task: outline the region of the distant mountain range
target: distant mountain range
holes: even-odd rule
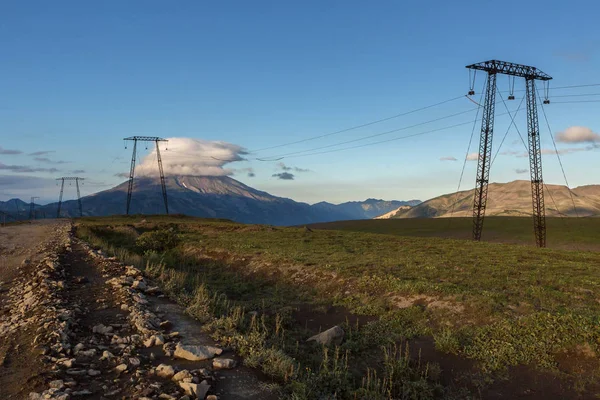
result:
[[[418,205],[421,201],[388,201],[371,199],[361,202],[348,202],[337,205],[325,202],[310,205],[285,198],[277,197],[265,192],[257,190],[227,176],[171,176],[166,178],[169,208],[170,214],[182,214],[201,217],[230,219],[238,222],[279,225],[299,225],[318,222],[358,219],[370,219],[393,210],[404,205]],[[124,182],[114,188],[83,197],[82,202],[84,216],[100,216],[124,214],[128,183]],[[164,206],[159,178],[140,177],[135,179],[130,214],[157,214],[164,213]],[[22,218],[27,218],[29,211],[29,204],[15,198],[6,202],[0,202],[0,211],[14,214],[18,208]],[[78,216],[78,207],[76,199],[62,202],[61,216]],[[57,202],[43,206],[36,206],[36,216],[55,217],[57,210]]]
[[[567,187],[559,185],[545,185],[545,208],[547,216],[600,216],[600,185],[591,185],[578,187],[570,190],[573,196],[572,200]],[[531,186],[529,181],[519,180],[507,183],[493,183],[489,185],[486,216],[532,216]],[[436,197],[413,207],[402,207],[379,218],[426,218],[455,216],[459,217],[472,216],[474,190],[468,190]],[[452,205],[455,201],[454,213]],[[576,212],[573,206],[573,201],[575,204]]]

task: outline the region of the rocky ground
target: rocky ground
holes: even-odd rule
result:
[[[2,265],[0,291],[0,397],[12,399],[66,399],[75,398],[98,399],[277,399],[273,386],[255,371],[244,367],[241,361],[228,349],[222,348],[202,332],[200,323],[186,315],[180,307],[163,296],[158,288],[145,278],[140,271],[92,249],[72,236],[70,222],[61,221],[0,228]]]

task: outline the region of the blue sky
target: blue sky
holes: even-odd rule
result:
[[[99,2],[64,1],[0,2],[0,94],[0,200],[38,195],[45,201],[55,201],[59,190],[49,179],[74,174],[87,178],[83,193],[106,189],[124,180],[114,175],[127,172],[131,150],[125,150],[121,139],[134,134],[228,142],[251,151],[325,134],[461,96],[470,89],[465,65],[494,58],[536,66],[554,77],[550,87],[600,83],[600,30],[596,21],[600,6],[597,1],[472,2],[330,1],[215,1],[105,1]],[[475,116],[476,105],[464,97],[417,113],[320,139],[246,155],[247,160],[222,166],[237,173],[232,177],[270,193],[309,202],[358,200],[370,197],[390,199],[424,199],[456,190]],[[576,100],[600,100],[600,96],[578,97],[552,97],[600,93],[600,86],[551,90],[552,105],[546,107],[553,135],[575,125],[600,132],[599,103],[558,103]],[[600,183],[599,143],[592,140],[558,144],[570,186]],[[525,150],[512,127],[492,168],[491,180],[501,182],[527,178],[528,159],[518,156]],[[472,122],[458,127],[366,147],[307,156],[304,152],[275,162],[255,159],[332,145],[464,112],[464,114],[351,144],[358,145]],[[544,181],[565,184],[555,154],[544,155]],[[501,102],[496,108],[494,153],[499,145],[510,121]],[[476,162],[467,162],[462,188],[468,189],[474,186]],[[552,149],[550,134],[541,118],[542,148]],[[527,134],[523,106],[515,119],[522,134]],[[478,100],[485,77],[477,75],[475,96]],[[498,77],[499,91],[510,88],[506,77]],[[516,92],[517,100],[507,104],[514,111],[524,93]],[[470,152],[477,152],[479,123]],[[294,180],[278,179],[284,171],[294,175]],[[524,89],[524,82],[517,80],[516,89]],[[454,157],[459,161],[441,161],[445,157]],[[51,153],[34,156],[28,154],[47,151]],[[330,151],[352,145],[326,148]]]

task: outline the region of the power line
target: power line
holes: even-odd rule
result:
[[[562,218],[563,215],[557,205],[552,194],[547,185],[544,181],[543,183],[544,187],[546,191],[550,197],[552,202],[560,217]],[[514,123],[515,129],[516,129],[519,136],[524,147],[526,152],[529,151],[528,147],[517,125],[515,124]],[[503,101],[505,107],[509,113],[508,108],[502,96],[500,94],[500,96]],[[539,97],[539,93],[536,89],[536,91],[537,92]],[[497,157],[498,153],[496,153]],[[494,159],[495,161],[495,156]]]
[[[375,134],[364,136],[359,138],[346,141],[329,145],[316,147],[314,148],[287,153],[283,154],[279,154],[271,157],[262,157],[266,159],[280,157],[286,157],[292,155],[298,154],[329,148],[360,141],[389,134],[392,133],[413,128],[453,117],[464,114],[474,111],[479,108],[473,108],[468,110],[442,117],[411,125]]]
[[[370,146],[404,139],[413,137],[420,136],[440,131],[454,128],[471,124],[473,121],[468,121],[462,123],[435,129],[414,134],[399,137],[380,141],[339,149],[335,149],[326,151],[307,154],[294,155],[286,158],[294,158],[315,155],[331,153],[335,152],[348,150]],[[496,116],[503,116],[509,113],[503,113]],[[479,118],[476,122],[481,120]]]
[[[547,115],[545,111],[545,108],[542,103],[541,107],[543,112],[543,113],[549,132],[559,163],[569,194],[572,202],[576,217],[579,217],[578,212],[576,208],[572,192],[570,188],[564,168],[554,139]]]
[[[452,217],[455,210],[455,206],[458,202],[457,198],[459,193],[467,163],[471,147],[474,134],[476,127],[481,106],[479,106],[474,120],[472,130],[469,141],[467,149],[465,155],[457,188],[454,200],[451,210],[450,217]],[[480,105],[483,98],[483,94],[485,93],[485,88],[486,84],[484,84],[484,89],[482,90],[478,104]],[[451,223],[451,219],[449,219],[449,224]]]
[[[520,103],[514,115],[511,115],[505,102],[500,92],[498,92],[499,95],[502,100],[505,107],[511,118],[511,122],[508,127],[500,144],[493,159],[492,160],[491,165],[493,165],[509,132],[512,126],[516,126],[515,122],[514,120],[522,105],[524,98],[525,97],[522,98]]]
[[[565,104],[582,103],[599,103],[600,101],[600,100],[576,100],[574,101],[568,101],[552,102],[552,104]]]
[[[287,146],[302,143],[309,141],[315,140],[334,135],[346,132],[375,124],[404,116],[421,111],[441,105],[464,98],[462,95],[447,100],[423,107],[398,114],[388,117],[365,123],[340,130],[333,132],[315,136],[308,138],[296,141],[268,147],[257,149],[250,151],[250,153],[256,153],[261,151],[284,147]]]
[[[600,83],[595,83],[593,84],[574,85],[555,87],[550,87],[550,90],[559,90],[575,88],[590,87],[595,87],[600,86]],[[517,89],[519,90],[514,90],[514,92],[523,92],[527,90],[525,89]],[[511,90],[505,90],[500,92],[503,92],[501,93],[511,92]]]
[[[577,97],[596,96],[600,96],[600,93],[590,93],[586,94],[575,94],[561,95],[557,95],[549,96],[552,98],[556,98],[573,97]]]

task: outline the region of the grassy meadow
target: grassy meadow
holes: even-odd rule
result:
[[[133,217],[82,218],[76,221],[76,235],[128,262],[145,268],[145,273],[157,280],[168,295],[185,306],[191,315],[206,322],[206,329],[225,344],[236,348],[247,365],[261,369],[280,386],[282,397],[294,399],[461,399],[513,398],[527,394],[529,398],[593,398],[600,388],[600,252],[563,250],[569,248],[593,249],[596,220],[570,220],[560,236],[556,228],[565,222],[549,220],[549,245],[557,248],[543,249],[522,245],[531,231],[522,232],[523,224],[531,219],[493,218],[486,219],[487,237],[510,238],[519,244],[476,242],[435,236],[461,238],[466,228],[470,233],[470,221],[459,221],[443,232],[439,225],[450,220],[405,220],[351,221],[320,225],[329,229],[284,228],[181,217]],[[346,332],[342,345],[329,348],[305,341],[308,337],[337,324]]]
[[[309,227],[316,229],[340,230],[406,236],[431,237],[438,237],[470,240],[472,236],[472,218],[427,218],[419,219],[411,218],[409,219],[355,220],[313,224]],[[562,218],[552,217],[547,219],[547,247],[555,249],[600,251],[600,218]],[[482,240],[496,243],[519,244],[535,246],[532,217],[485,217]]]

